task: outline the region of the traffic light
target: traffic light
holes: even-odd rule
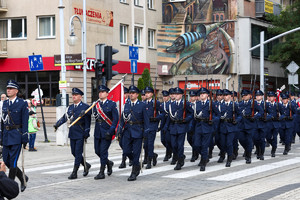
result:
[[[115,65],[119,63],[118,62],[117,60],[113,60],[112,57],[115,54],[119,52],[117,49],[113,49],[112,46],[105,46],[104,49],[104,74],[106,78],[107,81],[111,80],[113,76],[117,75],[118,73],[117,71],[113,71],[111,67]]]

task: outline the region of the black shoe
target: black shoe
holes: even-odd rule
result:
[[[147,164],[146,169],[151,169],[152,165],[151,166],[152,159],[153,158],[149,157],[147,159]]]
[[[227,161],[225,167],[230,167],[231,165],[231,161],[232,163],[233,156],[228,156]]]
[[[126,156],[123,155],[122,157],[122,161],[119,167],[121,169],[122,168],[126,168]]]
[[[133,164],[132,160],[130,158],[129,160],[129,166],[132,166]]]
[[[73,171],[69,177],[67,178],[70,179],[77,179],[77,172],[79,168],[79,165],[74,165]]]
[[[148,156],[145,152],[143,162],[142,163],[143,165],[147,164],[148,158]]]
[[[223,153],[218,160],[217,162],[219,163],[223,163],[224,159],[225,159],[225,155]]]
[[[37,150],[33,148],[29,148],[28,152],[29,151],[31,151],[36,152]]]
[[[236,159],[238,156],[238,149],[234,149],[236,150],[233,150],[233,160],[237,160]]]
[[[153,162],[153,166],[156,166],[157,162],[158,154],[154,153]]]
[[[174,169],[175,170],[181,170],[182,166],[184,166],[184,161],[185,157],[181,158],[179,158],[177,164]]]
[[[25,174],[25,182],[23,177],[23,173],[17,166],[16,171],[16,175],[20,181],[21,183],[21,192],[24,192],[26,188],[26,183],[27,183],[29,179]]]
[[[170,154],[169,156],[168,151],[166,148],[166,153],[164,159],[163,160],[164,162],[168,161],[170,157],[169,158]]]
[[[251,152],[246,152],[245,154],[246,164],[251,164]]]
[[[177,156],[174,156],[174,154],[171,162],[171,165],[175,165],[177,161]]]
[[[271,157],[275,157],[276,156],[275,153],[276,152],[276,148],[272,147],[271,153]]]
[[[250,157],[246,159],[246,164],[251,164],[251,157]]]
[[[201,165],[203,166],[200,166],[200,171],[205,171],[205,166]]]
[[[89,170],[91,167],[91,166],[87,161],[86,163],[86,168],[84,167],[83,176],[87,176],[89,174]],[[84,162],[83,165],[84,166]]]
[[[198,158],[199,156],[197,152],[193,150],[191,160],[190,158],[190,162],[195,162]]]
[[[270,143],[268,142],[266,142],[266,147],[270,147]]]
[[[264,155],[261,155],[260,158],[260,160],[264,160]]]
[[[107,175],[110,176],[111,175],[113,171],[112,168],[114,164],[114,162],[113,162],[109,160],[108,159],[107,166]]]
[[[208,159],[209,157],[211,159],[212,158],[213,150],[214,149],[209,149]]]
[[[137,176],[139,175],[140,167],[141,166],[134,166],[133,165],[132,170],[130,177],[129,176],[128,181],[135,181]]]
[[[100,173],[99,171],[98,175],[97,175],[93,178],[96,180],[101,179],[105,179],[105,173],[104,175],[105,165],[101,165],[100,169]]]

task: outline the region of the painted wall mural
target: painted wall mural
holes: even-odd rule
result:
[[[163,4],[163,19],[167,22],[160,26],[158,32],[158,60],[159,72],[161,75],[200,74],[224,74],[233,73],[234,67],[234,56],[235,52],[234,39],[234,22],[227,19],[233,19],[236,15],[236,0],[192,0],[182,3],[167,3]],[[235,7],[231,4],[235,3]]]

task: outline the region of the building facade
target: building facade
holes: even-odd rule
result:
[[[233,82],[235,90],[247,89],[251,89],[251,83],[255,83],[255,89],[259,89],[260,62],[259,61],[259,48],[251,52],[248,49],[260,43],[260,32],[264,30],[265,40],[274,37],[268,33],[267,29],[271,24],[265,20],[266,13],[273,13],[278,15],[280,12],[280,4],[286,6],[288,1],[248,0],[197,0],[175,1],[171,2],[167,0],[163,2],[163,20],[158,29],[163,34],[158,34],[158,70],[163,82],[163,88],[168,88],[175,85],[184,88],[185,84],[185,76],[188,79],[187,84],[187,89],[197,89],[202,86],[214,89],[233,89]],[[271,63],[268,58],[275,43],[270,43],[264,47],[264,72],[267,78],[267,90],[274,90],[285,84],[287,87],[287,75],[278,63]]]
[[[60,39],[59,0],[47,1],[49,0],[41,0],[37,1],[31,0],[26,1],[18,0],[13,1],[1,0],[0,7],[0,39],[1,43],[0,60],[0,92],[5,94],[6,81],[9,79],[15,79],[20,83],[22,90],[21,92],[24,98],[33,98],[32,93],[37,87],[36,78],[35,73],[29,70],[28,56],[34,54],[43,56],[43,60],[44,70],[38,72],[41,89],[43,90],[43,98],[46,112],[46,123],[51,123],[55,121],[55,109],[50,108],[56,106],[57,96],[60,92],[59,87],[59,81],[61,76],[60,55]],[[139,47],[138,71],[135,77],[136,81],[145,68],[149,68],[154,79],[157,66],[157,43],[156,45],[157,24],[161,22],[162,10],[162,0],[86,0],[86,11],[87,19],[86,30],[87,40],[86,44],[87,48],[87,95],[87,103],[90,103],[97,98],[96,89],[96,84],[94,68],[95,58],[95,44],[106,44],[120,51],[113,58],[119,61],[118,65],[113,66],[113,70],[118,71],[119,75],[112,77],[111,86],[121,79],[123,75],[128,74],[125,78],[125,85],[131,85],[131,79],[129,53],[129,46],[133,45]],[[72,87],[77,87],[83,89],[83,74],[80,56],[79,63],[75,61],[81,53],[81,33],[82,29],[78,20],[74,19],[74,26],[75,34],[78,38],[78,43],[74,46],[68,45],[68,39],[70,34],[69,27],[69,20],[74,15],[78,15],[82,20],[82,11],[83,0],[64,0],[64,37],[65,41],[67,93],[70,94]],[[161,81],[158,81],[158,87],[161,86]],[[68,99],[71,101],[71,94]]]

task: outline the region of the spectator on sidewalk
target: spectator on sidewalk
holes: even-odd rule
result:
[[[2,115],[2,111],[3,103],[7,98],[6,94],[2,93],[4,94],[1,94],[0,108],[0,116],[3,116]],[[0,123],[2,119],[2,118],[3,117],[0,117]]]
[[[30,100],[28,99],[27,99],[29,115],[28,127],[29,139],[29,151],[37,151],[34,147],[36,137],[36,133],[39,129],[38,122],[36,114],[36,108],[32,105]]]
[[[11,179],[7,177],[6,173],[5,175],[6,170],[6,166],[5,166],[4,162],[0,161],[0,200],[4,200],[4,197],[8,199],[12,199],[18,196],[19,192],[19,188],[18,183]]]

